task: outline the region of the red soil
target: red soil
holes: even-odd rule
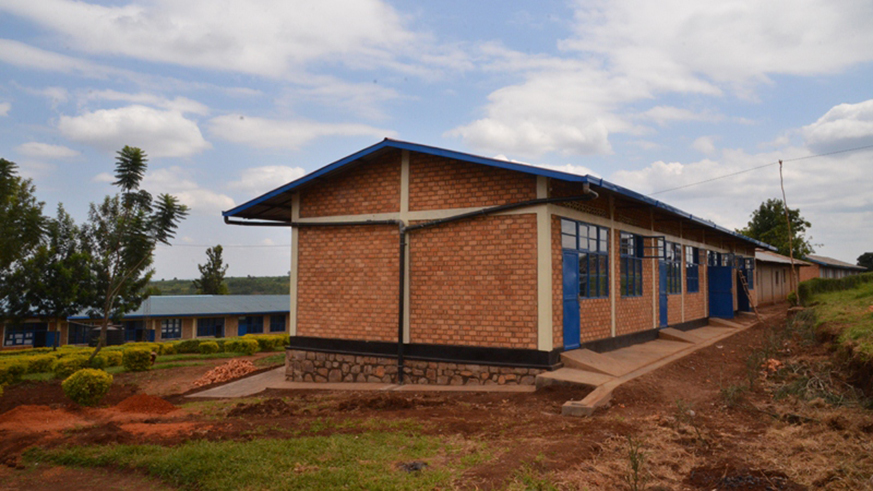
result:
[[[52,409],[48,406],[34,405],[22,405],[0,415],[0,431],[5,430],[13,432],[24,432],[31,433],[62,430],[86,423],[82,418],[63,409]]]
[[[165,414],[177,410],[178,408],[164,399],[146,394],[136,394],[125,399],[115,406],[113,409],[117,411],[131,413],[156,414]]]

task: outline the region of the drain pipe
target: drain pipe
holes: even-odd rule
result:
[[[404,335],[403,324],[405,307],[404,296],[405,285],[406,237],[407,233],[463,220],[486,216],[507,211],[547,204],[570,202],[582,202],[592,200],[599,197],[597,192],[590,190],[588,183],[583,183],[583,195],[567,197],[543,198],[496,206],[409,226],[405,226],[402,220],[379,220],[328,222],[245,222],[232,220],[228,217],[224,217],[225,223],[231,225],[254,226],[289,227],[307,228],[324,227],[379,225],[397,225],[399,230],[398,319],[397,342],[397,352],[398,384],[404,384]]]

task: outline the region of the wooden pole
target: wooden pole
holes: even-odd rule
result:
[[[792,274],[792,290],[796,293],[798,305],[801,304],[799,289],[799,279],[797,275],[797,269],[795,265],[793,253],[793,236],[790,222],[788,205],[784,187],[783,172],[783,163],[781,159],[779,161],[780,183],[783,199],[783,204],[788,231],[788,239],[789,251]]]

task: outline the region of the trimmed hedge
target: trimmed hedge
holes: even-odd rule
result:
[[[66,357],[60,358],[53,363],[50,370],[55,374],[55,377],[65,379],[77,371],[84,368],[87,361],[87,356],[64,356]]]
[[[127,371],[148,371],[151,367],[151,356],[152,350],[145,346],[141,347],[132,347],[124,350],[122,359],[123,365]]]
[[[201,341],[198,339],[190,339],[186,340],[178,341],[172,343],[175,349],[176,353],[183,354],[199,353],[199,346]]]
[[[255,339],[258,342],[260,351],[271,351],[285,346],[289,344],[289,336],[284,334],[251,334],[243,336],[243,338]]]
[[[110,390],[113,380],[113,376],[102,370],[85,368],[77,371],[71,375],[62,382],[62,388],[65,394],[76,403],[85,406],[92,406],[97,405]]]
[[[243,353],[247,355],[251,355],[259,351],[259,344],[257,340],[244,337],[242,338],[236,338],[230,339],[225,342],[224,349],[225,352],[239,353]]]
[[[205,354],[209,354],[218,353],[220,349],[218,343],[210,341],[200,343],[199,347],[200,353]]]
[[[59,357],[49,354],[41,354],[26,358],[26,360],[29,364],[28,373],[37,373],[50,372],[52,365]]]
[[[4,385],[14,383],[20,381],[22,376],[28,371],[28,364],[25,360],[12,359],[0,361],[0,385]]]
[[[106,366],[112,367],[117,366],[121,366],[123,362],[123,352],[116,350],[112,351],[101,352],[99,355],[105,357],[106,361]]]
[[[815,294],[819,293],[841,291],[856,288],[865,283],[873,282],[873,273],[864,273],[862,274],[849,276],[837,279],[815,278],[801,282],[798,288],[799,293],[802,300],[805,304],[810,301]]]

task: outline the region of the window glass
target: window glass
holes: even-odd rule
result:
[[[563,219],[561,224],[562,230],[562,248],[566,251],[577,251],[579,255],[579,296],[585,298],[595,298],[608,296],[608,229],[590,224]]]

